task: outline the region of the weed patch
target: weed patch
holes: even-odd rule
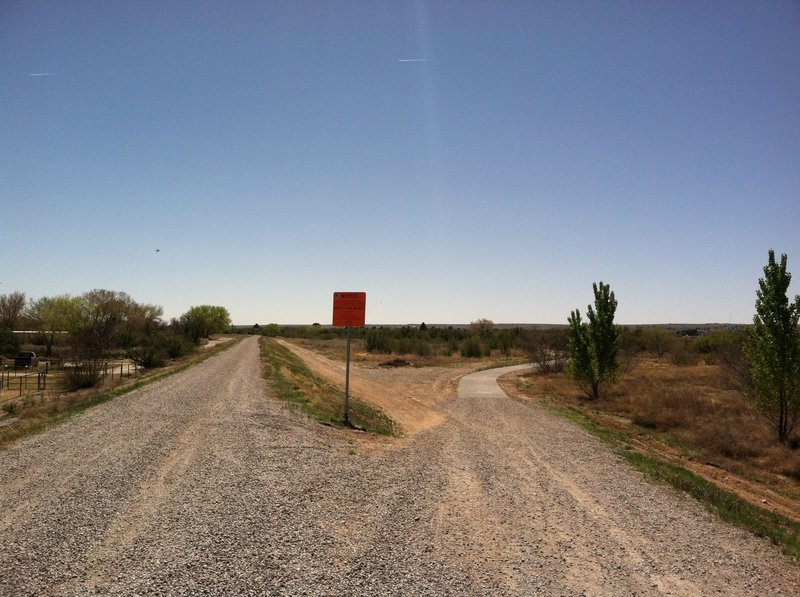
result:
[[[800,559],[800,523],[759,506],[668,460],[635,450],[630,446],[639,444],[638,438],[647,437],[690,453],[696,458],[710,459],[736,474],[771,485],[775,484],[777,476],[784,476],[784,483],[774,488],[789,495],[796,494],[796,486],[786,485],[785,479],[800,480],[800,451],[775,443],[769,428],[761,418],[749,408],[741,395],[726,384],[717,367],[705,365],[675,365],[669,360],[654,359],[640,363],[635,372],[627,374],[605,399],[589,403],[582,399],[566,376],[532,373],[517,379],[521,394],[543,398],[548,406],[563,416],[580,425],[613,447],[633,466],[655,480],[666,483],[693,496],[721,518],[771,540],[794,558]]]
[[[19,415],[13,423],[0,427],[0,449],[15,440],[31,434],[40,432],[66,421],[92,407],[185,370],[229,348],[234,344],[239,342],[243,338],[237,338],[232,341],[198,353],[194,353],[182,361],[165,370],[104,391],[95,389],[73,392],[47,397],[42,396],[36,403],[30,397],[26,406],[20,410]]]
[[[688,494],[702,503],[708,509],[724,520],[748,530],[759,536],[767,538],[780,547],[784,553],[800,561],[800,523],[757,506],[697,475],[675,464],[660,458],[643,454],[630,447],[627,434],[612,430],[602,425],[579,409],[551,403],[550,407],[561,415],[579,425],[612,447],[635,468],[653,480],[665,483]]]
[[[265,377],[275,398],[286,402],[288,408],[301,411],[322,422],[344,427],[344,392],[318,377],[292,352],[263,336],[260,340],[262,359],[265,366]],[[354,426],[385,435],[396,435],[396,424],[380,409],[350,396],[349,403],[349,418]]]

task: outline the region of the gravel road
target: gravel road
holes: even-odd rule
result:
[[[250,338],[196,367],[95,408],[68,423],[0,452],[0,595],[645,595],[770,595],[799,593],[800,568],[764,541],[715,520],[696,503],[671,489],[650,484],[587,433],[533,406],[520,404],[505,397],[494,382],[499,370],[483,372],[461,379],[459,398],[446,405],[445,422],[376,454],[360,454],[336,432],[310,421],[265,398],[256,338]]]

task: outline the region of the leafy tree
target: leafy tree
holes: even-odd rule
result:
[[[764,267],[764,278],[760,278],[755,306],[754,327],[750,330],[745,346],[745,351],[749,359],[752,389],[749,395],[754,406],[774,423],[779,441],[786,442],[795,428],[800,410],[800,333],[797,328],[800,317],[800,294],[790,304],[787,293],[792,276],[787,270],[787,255],[782,253],[780,264],[776,263],[774,250],[770,250],[768,265]]]
[[[595,298],[594,309],[590,304],[587,308],[588,322],[583,322],[580,313],[577,309],[571,313],[568,319],[569,327],[568,343],[570,356],[568,372],[575,381],[586,388],[588,396],[593,399],[599,399],[601,384],[614,381],[620,369],[617,357],[618,347],[618,332],[613,320],[617,305],[616,298],[609,285],[601,283],[592,284]]]
[[[470,323],[469,330],[471,335],[483,338],[490,337],[494,331],[494,321],[484,318],[482,318]]]
[[[27,309],[26,315],[36,330],[42,333],[45,341],[45,354],[50,357],[57,332],[73,332],[79,327],[81,303],[79,298],[66,294],[53,297],[43,297],[32,302]]]
[[[213,334],[227,331],[231,324],[231,319],[228,311],[224,307],[207,305],[192,306],[187,313],[183,314],[180,319],[181,324],[184,328],[186,334],[190,339],[196,343],[202,338],[206,338]]]

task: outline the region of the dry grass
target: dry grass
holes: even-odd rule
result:
[[[563,374],[540,375],[532,372],[522,383],[527,395],[559,401],[616,422],[621,429],[644,432],[670,446],[676,446],[685,454],[709,461],[726,469],[761,482],[800,481],[800,451],[778,443],[773,430],[766,420],[750,408],[741,392],[737,390],[721,367],[700,362],[689,365],[676,365],[668,355],[661,359],[650,357],[641,359],[633,370],[622,377],[616,385],[607,389],[605,397],[597,401],[587,401],[576,386]]]
[[[264,375],[271,387],[274,395],[280,399],[285,400],[289,408],[296,408],[321,421],[338,425],[344,425],[344,393],[338,388],[315,375],[302,360],[286,348],[262,336],[260,344]],[[360,400],[350,397],[349,404],[349,419],[355,426],[384,435],[394,435],[397,431],[395,423],[380,409]]]
[[[505,382],[506,389],[517,398],[544,401],[615,446],[630,463],[653,478],[665,481],[697,498],[724,519],[770,539],[800,562],[800,450],[779,443],[770,424],[751,409],[734,381],[722,368],[697,361],[688,365],[665,354],[662,358],[643,358],[597,401],[589,401],[566,375],[533,373]]]
[[[104,386],[79,390],[74,392],[48,391],[20,397],[14,401],[19,407],[15,416],[10,416],[4,412],[0,413],[0,449],[17,439],[43,430],[64,421],[88,408],[183,370],[200,362],[228,348],[228,342],[208,350],[196,352],[173,361],[169,366],[152,371],[140,376],[127,378],[125,382],[109,380]],[[232,343],[239,342],[243,337],[233,337]]]
[[[529,362],[528,356],[523,350],[513,349],[508,356],[499,350],[493,350],[490,355],[482,358],[470,358],[462,356],[458,350],[451,354],[446,354],[439,346],[433,348],[431,354],[426,356],[410,353],[400,353],[366,352],[364,339],[351,339],[351,362],[368,367],[377,366],[398,357],[409,362],[413,367],[459,367],[484,362],[489,366],[504,366]],[[332,339],[291,339],[293,343],[311,350],[331,360],[342,361],[346,360],[346,338],[336,338]]]

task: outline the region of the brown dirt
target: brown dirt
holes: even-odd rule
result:
[[[400,426],[403,435],[412,436],[438,425],[444,420],[442,406],[456,397],[458,381],[462,376],[479,368],[480,364],[464,365],[453,367],[418,367],[386,368],[362,365],[351,361],[350,378],[350,392],[352,396],[378,406]],[[334,361],[288,340],[274,340],[301,358],[316,374],[332,383],[343,386],[346,366],[344,361]]]
[[[665,486],[649,483],[596,438],[539,405],[510,400],[493,382],[500,370],[485,371],[461,381],[454,400],[456,371],[389,371],[356,365],[354,380],[371,380],[382,391],[362,397],[415,392],[412,400],[398,397],[384,404],[407,406],[428,429],[393,445],[404,447],[368,455],[329,435],[331,430],[267,397],[257,340],[254,336],[192,368],[87,411],[82,416],[0,451],[0,536],[0,595],[299,595],[753,595],[795,594],[800,582],[800,568],[769,543],[715,519],[696,502]],[[340,368],[321,362],[316,365],[331,372]],[[422,376],[410,384],[405,373]]]
[[[411,436],[441,424],[445,418],[443,406],[456,398],[458,380],[465,375],[478,369],[480,365],[452,367],[425,367],[379,368],[374,363],[365,365],[351,362],[351,395],[380,407],[401,426],[404,435]],[[778,492],[761,482],[750,480],[723,467],[719,463],[695,460],[681,454],[678,450],[644,434],[633,435],[630,422],[608,414],[592,413],[605,426],[621,432],[631,434],[630,445],[638,451],[651,456],[657,456],[679,465],[758,506],[800,522],[800,501],[793,495],[800,490],[796,487],[789,491]],[[316,374],[335,384],[344,384],[345,362],[330,359],[314,351],[285,340],[275,340],[298,355]],[[527,373],[523,371],[504,376],[498,381],[505,392],[516,399],[526,401],[534,399],[519,390],[518,379]]]
[[[700,476],[756,505],[796,521],[800,522],[800,500],[788,494],[796,494],[798,490],[797,484],[785,479],[780,482],[781,488],[780,492],[759,482],[751,480],[726,469],[718,463],[698,461],[681,454],[676,448],[669,446],[646,434],[636,434],[629,421],[606,413],[592,412],[591,416],[596,419],[604,426],[629,435],[629,443],[636,451],[651,456],[656,456],[680,466]],[[520,389],[519,380],[525,372],[505,376],[499,380],[500,385],[509,396],[522,401],[546,402],[547,398],[533,397]]]

